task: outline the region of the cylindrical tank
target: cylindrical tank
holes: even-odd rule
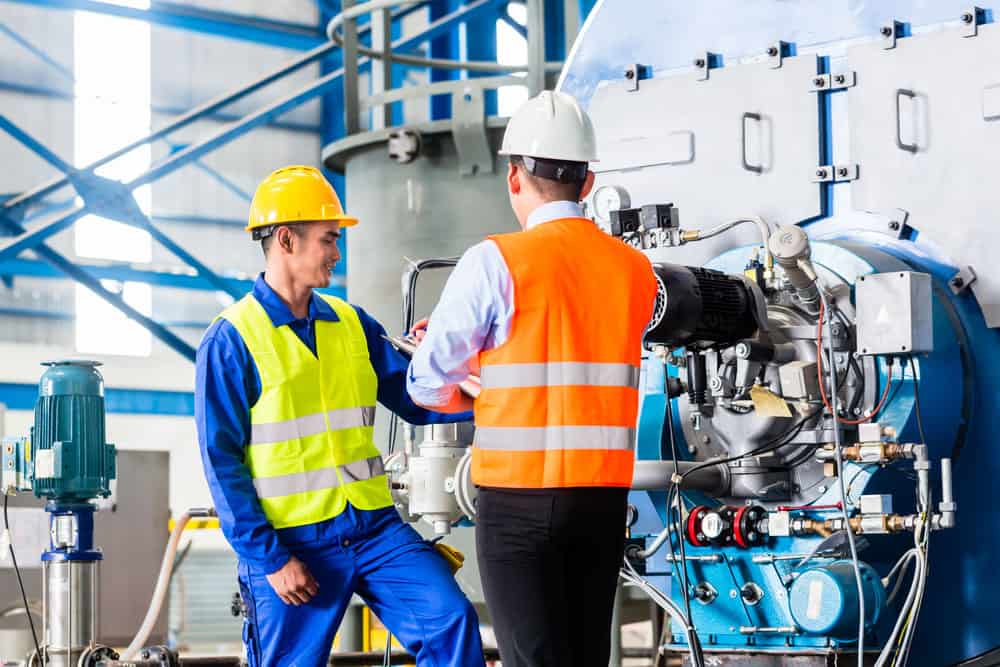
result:
[[[502,138],[504,119],[491,119],[486,135],[495,160],[492,174],[479,169],[474,175],[460,175],[460,156],[450,130],[421,131],[422,153],[413,161],[402,165],[389,156],[387,133],[370,133],[363,142],[356,136],[325,148],[323,158],[329,168],[345,173],[348,210],[361,221],[347,232],[347,279],[349,299],[366,310],[394,334],[401,328],[401,275],[410,260],[457,256],[492,233],[517,231],[518,225],[508,202],[506,183],[506,161],[494,156]],[[418,318],[431,312],[448,272],[440,269],[421,276],[415,310]]]
[[[104,380],[97,369],[99,362],[85,361],[54,361],[43,364],[49,367],[40,380],[32,434],[32,459],[34,463],[34,494],[62,504],[84,503],[96,497],[107,497],[110,493],[110,481],[115,475],[114,447],[105,443]]]

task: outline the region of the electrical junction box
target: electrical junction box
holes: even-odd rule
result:
[[[928,274],[909,271],[898,271],[860,276],[855,285],[857,336],[857,352],[862,355],[904,355],[933,351],[932,294],[931,278]]]

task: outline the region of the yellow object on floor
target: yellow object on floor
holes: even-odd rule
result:
[[[438,541],[434,546],[437,551],[447,560],[453,574],[460,570],[464,563],[465,557],[463,553],[448,545]]]

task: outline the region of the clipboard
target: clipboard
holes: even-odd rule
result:
[[[408,358],[412,357],[419,343],[409,336],[395,336],[383,335],[383,338],[391,344],[396,349]],[[475,375],[469,375],[467,379],[458,383],[458,386],[462,393],[474,399],[480,395],[481,391],[481,385],[480,378]]]

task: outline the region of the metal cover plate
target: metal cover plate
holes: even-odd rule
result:
[[[858,72],[858,84],[848,92],[852,162],[860,163],[861,177],[850,185],[854,207],[872,212],[899,208],[909,212],[907,224],[920,232],[921,237],[939,245],[954,262],[972,266],[978,277],[972,287],[989,327],[1000,327],[1000,264],[994,260],[1000,237],[994,214],[1000,207],[1000,190],[994,181],[1000,169],[1000,103],[996,98],[1000,77],[1000,24],[979,25],[978,37],[963,38],[960,28],[900,39],[895,49],[885,50],[878,43],[858,45],[848,51],[850,66]]]
[[[736,65],[713,69],[706,80],[697,80],[693,74],[685,73],[640,81],[637,91],[628,91],[625,81],[606,84],[594,94],[588,111],[595,125],[600,161],[594,164],[598,184],[620,185],[629,192],[633,206],[671,201],[679,208],[683,228],[704,228],[739,217],[757,215],[787,224],[821,214],[820,186],[810,180],[820,162],[819,101],[809,87],[819,68],[816,55],[785,58],[781,68],[772,68],[769,62]],[[710,253],[707,241],[699,249]],[[686,247],[674,252],[674,261]],[[732,236],[722,242],[732,244]]]

